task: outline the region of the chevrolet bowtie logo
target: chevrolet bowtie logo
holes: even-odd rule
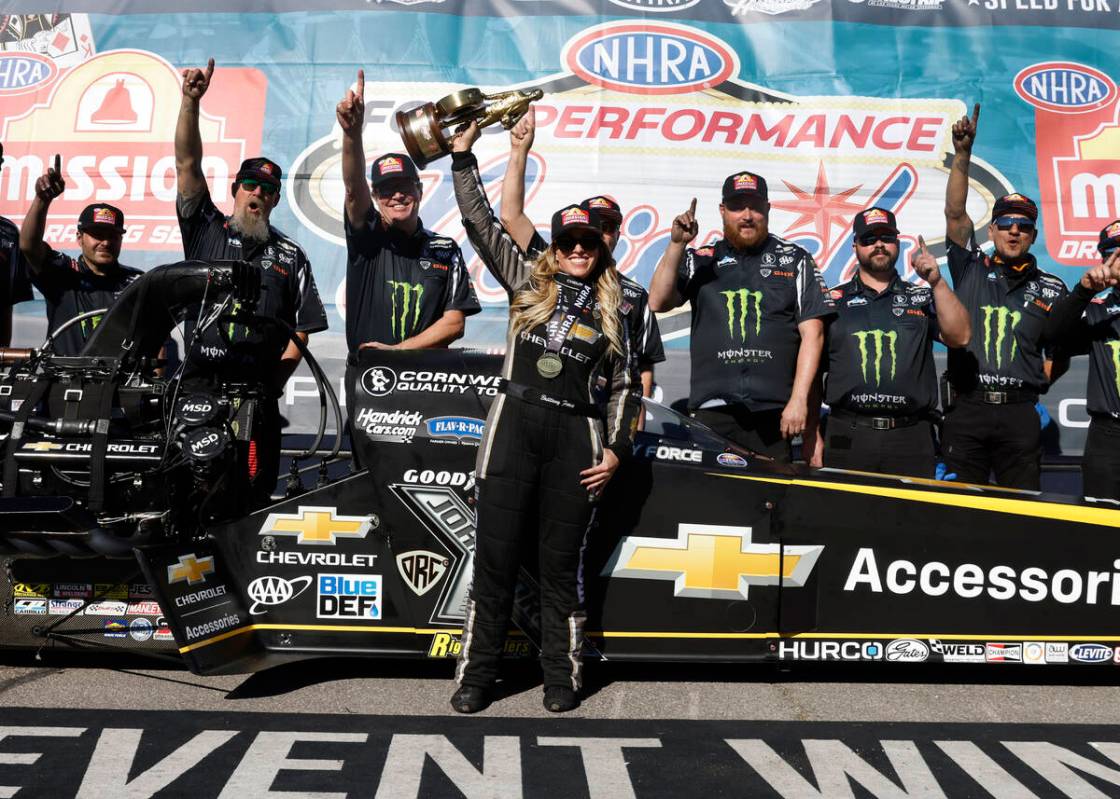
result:
[[[59,443],[47,441],[38,441],[24,444],[22,449],[31,451],[42,452],[61,450],[64,446]]]
[[[779,585],[800,587],[805,585],[824,547],[815,545],[787,545],[783,548],[778,544],[753,544],[751,527],[692,524],[679,524],[677,539],[630,536],[623,538],[602,574],[622,578],[669,580],[674,581],[674,596],[715,599],[746,599],[750,586]]]
[[[168,565],[168,583],[173,584],[185,581],[190,585],[205,582],[206,576],[213,573],[215,569],[213,556],[207,556],[200,559],[193,553],[180,556],[177,564]]]
[[[337,538],[365,538],[370,529],[369,516],[349,516],[335,515],[335,507],[306,507],[300,506],[297,513],[288,514],[278,513],[270,514],[259,532],[262,535],[282,535],[297,536],[297,544],[320,545],[335,545]]]

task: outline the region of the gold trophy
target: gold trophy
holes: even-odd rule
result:
[[[400,134],[409,154],[419,168],[450,153],[451,149],[450,139],[456,127],[468,125],[473,119],[481,128],[500,122],[505,129],[511,129],[527,111],[530,104],[544,96],[540,88],[486,94],[476,87],[455,92],[434,103],[429,102],[407,111],[397,111],[396,120]]]

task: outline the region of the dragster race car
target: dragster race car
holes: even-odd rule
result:
[[[229,268],[195,264],[161,268],[193,271],[158,315],[126,300],[146,282],[156,294],[171,280],[157,269],[135,283],[104,319],[79,362],[41,354],[11,366],[0,383],[0,397],[17,399],[0,418],[12,428],[5,449],[0,529],[5,567],[0,645],[110,644],[177,655],[196,674],[245,673],[300,659],[340,655],[448,658],[457,655],[474,551],[473,467],[489,406],[500,388],[499,357],[465,351],[363,351],[353,393],[353,446],[367,468],[260,509],[243,509],[238,490],[252,389],[231,385],[201,396],[145,367],[167,333],[167,306],[213,306],[216,319],[239,283]],[[1116,505],[991,487],[775,464],[654,403],[649,403],[631,458],[610,483],[585,556],[588,655],[621,660],[815,661],[1082,664],[1120,663],[1120,548]],[[507,655],[533,656],[539,639],[533,551],[527,542]],[[339,407],[325,380],[323,409]]]

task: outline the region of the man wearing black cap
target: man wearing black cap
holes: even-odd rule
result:
[[[962,347],[969,343],[970,326],[968,313],[940,274],[936,260],[919,237],[920,250],[911,261],[916,274],[929,285],[905,283],[895,268],[899,253],[899,233],[893,212],[874,206],[855,215],[853,249],[860,269],[850,281],[831,290],[830,295],[837,305],[837,317],[827,329],[826,400],[830,408],[822,463],[829,467],[934,478],[936,462],[929,413],[937,405],[937,380],[933,357],[933,340],[938,337],[949,346]]]
[[[359,70],[356,90],[349,90],[335,110],[342,133],[342,171],[346,190],[344,224],[347,244],[346,331],[351,364],[360,348],[403,349],[446,347],[464,334],[466,316],[481,311],[460,251],[454,240],[425,229],[418,215],[423,189],[416,167],[407,154],[387,153],[374,160],[367,185],[362,134],[364,123],[364,73]]]
[[[1102,262],[1087,270],[1068,297],[1054,307],[1052,314],[1058,328],[1056,335],[1063,352],[1070,355],[1086,354],[1090,356],[1087,386],[1087,409],[1091,418],[1082,460],[1083,495],[1088,498],[1120,500],[1120,220],[1115,220],[1101,230],[1098,248]],[[1096,296],[1108,289],[1108,293]]]
[[[0,216],[0,346],[5,347],[11,345],[12,323],[12,305],[33,299],[30,280],[23,265],[19,243],[19,229],[8,219]],[[0,168],[3,163],[3,146],[0,142]]]
[[[996,250],[989,256],[976,244],[973,224],[966,211],[969,165],[980,110],[977,103],[971,118],[966,116],[953,125],[952,133],[955,155],[946,188],[947,260],[956,293],[970,313],[972,333],[968,347],[949,350],[948,379],[951,391],[945,405],[942,452],[948,470],[963,482],[986,483],[993,470],[1000,486],[1037,490],[1040,484],[1041,439],[1039,418],[1035,409],[1039,395],[1047,390],[1049,381],[1044,364],[1044,349],[1054,342],[1055,326],[1050,314],[1054,303],[1067,295],[1067,288],[1059,278],[1041,271],[1029,251],[1037,235],[1038,208],[1032,200],[1016,192],[996,199],[987,232]]]
[[[524,212],[524,183],[528,159],[535,137],[535,111],[531,105],[527,112],[510,131],[511,149],[506,171],[503,177],[500,208],[501,223],[518,247],[532,259],[548,248],[548,244]],[[648,294],[643,286],[628,277],[620,275],[624,305],[631,331],[641,331],[641,339],[634,342],[634,349],[638,354],[643,396],[650,397],[653,389],[654,365],[666,360],[657,320],[649,309]],[[621,206],[613,199],[604,195],[597,195],[580,202],[581,209],[598,211],[602,228],[602,239],[609,252],[613,254],[620,239],[623,216]]]
[[[816,376],[823,345],[825,321],[835,315],[835,304],[826,292],[811,255],[801,247],[768,233],[769,196],[765,179],[748,171],[730,175],[723,184],[720,208],[725,237],[712,245],[694,249],[685,247],[698,233],[694,198],[689,210],[674,219],[670,241],[655,271],[650,288],[650,306],[659,313],[691,302],[691,387],[689,406],[695,418],[740,445],[787,463],[791,458],[789,439],[805,431],[809,394]]]
[[[57,155],[53,166],[37,180],[35,186],[36,196],[29,209],[20,233],[20,249],[29,268],[31,280],[46,299],[49,332],[53,332],[66,321],[86,312],[108,308],[126,286],[143,273],[139,270],[122,265],[119,260],[125,226],[123,213],[112,205],[96,204],[87,206],[80,214],[77,227],[81,255],[76,259],[52,249],[43,239],[50,203],[65,190],[60,159]],[[54,341],[53,351],[58,355],[76,356],[100,320],[99,314],[67,327]]]
[[[199,128],[200,101],[213,77],[214,61],[210,59],[206,69],[183,69],[182,100],[174,139],[178,187],[177,208],[186,258],[203,260],[242,259],[258,265],[262,271],[261,288],[255,315],[284,321],[305,344],[310,334],[327,328],[326,314],[318,294],[308,257],[297,243],[269,224],[270,215],[280,201],[281,167],[265,157],[244,160],[232,184],[234,211],[228,218],[214,204],[202,170],[203,147]],[[184,357],[192,373],[231,382],[258,382],[277,397],[302,357],[297,346],[290,340],[288,331],[277,325],[211,324]],[[253,440],[261,467],[253,480],[262,501],[274,486],[279,454],[281,420],[276,402],[263,402],[263,421]],[[185,335],[189,348],[193,337],[193,320],[187,320]]]

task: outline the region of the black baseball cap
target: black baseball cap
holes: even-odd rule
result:
[[[1038,217],[1038,208],[1034,201],[1024,195],[1017,193],[1012,193],[998,198],[995,202],[992,214],[993,219],[1008,214],[1022,215],[1035,222]]]
[[[579,207],[585,210],[596,210],[602,219],[610,219],[620,223],[623,216],[620,205],[615,201],[609,197],[601,195],[596,195],[581,202]]]
[[[853,221],[853,230],[857,239],[870,230],[879,229],[888,231],[895,234],[899,232],[895,216],[891,211],[878,207],[873,207],[857,213]]]
[[[409,156],[401,153],[387,153],[376,159],[371,166],[371,183],[374,187],[393,179],[409,179],[419,182],[419,176],[415,164]]]
[[[756,196],[767,202],[768,194],[767,182],[762,176],[743,171],[728,176],[723,183],[722,192],[722,197],[724,201],[736,196]]]
[[[1106,226],[1100,231],[1099,238],[1098,250],[1102,255],[1107,251],[1120,247],[1120,220],[1115,220]]]
[[[551,237],[554,242],[563,234],[570,231],[582,229],[589,230],[601,235],[602,229],[600,215],[597,209],[585,209],[577,205],[571,205],[563,208],[554,213],[551,223]]]
[[[111,205],[105,204],[92,204],[85,207],[79,216],[77,227],[79,231],[87,230],[92,227],[104,227],[111,228],[120,233],[125,232],[123,211]]]
[[[256,180],[263,183],[268,183],[278,187],[281,185],[282,171],[279,165],[267,158],[260,157],[243,160],[234,180],[238,182],[245,180]]]

